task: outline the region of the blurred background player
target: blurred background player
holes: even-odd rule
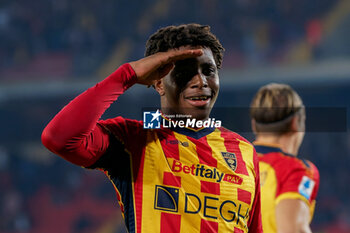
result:
[[[272,83],[261,87],[252,100],[251,107],[252,129],[256,136],[256,140],[254,144],[259,157],[261,184],[262,212],[263,226],[264,231],[269,233],[278,232],[306,233],[311,232],[309,225],[312,219],[315,206],[315,199],[318,191],[319,183],[319,174],[315,165],[309,161],[297,157],[299,148],[303,140],[305,132],[305,109],[300,97],[289,85]]]
[[[136,83],[154,86],[160,97],[162,113],[166,115],[178,114],[191,115],[191,119],[202,120],[207,119],[219,93],[219,81],[218,70],[221,66],[224,48],[210,30],[209,26],[194,24],[187,24],[178,26],[170,26],[160,29],[148,39],[146,46],[146,57],[123,65],[101,82],[78,96],[59,112],[43,131],[42,143],[53,152],[79,166],[102,169],[109,177],[116,189],[119,203],[129,232],[160,232],[164,233],[195,232],[262,232],[260,209],[260,191],[258,158],[252,145],[242,137],[224,128],[177,128],[143,129],[143,122],[120,117],[99,121],[100,117],[113,102],[130,87]],[[157,119],[160,115],[157,110],[153,116]]]

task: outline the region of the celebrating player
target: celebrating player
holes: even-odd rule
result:
[[[315,200],[319,185],[319,174],[317,168],[309,161],[297,158],[298,151],[303,139],[305,130],[305,110],[301,98],[290,86],[282,84],[269,84],[261,88],[254,97],[251,106],[252,127],[256,137],[254,144],[259,157],[260,174],[261,182],[262,216],[263,228],[265,232],[291,232],[295,233],[302,232],[311,232],[309,225],[310,224],[315,206]]]
[[[219,81],[218,70],[221,66],[224,48],[210,31],[210,27],[196,24],[164,27],[150,37],[146,45],[146,57],[123,65],[103,81],[78,96],[60,111],[43,131],[42,142],[48,149],[75,164],[88,168],[103,169],[116,189],[117,196],[126,225],[129,232],[175,233],[208,232],[261,232],[260,201],[260,188],[257,155],[252,145],[240,136],[222,127],[183,128],[179,127],[162,127],[155,129],[145,129],[143,122],[120,117],[104,120],[98,120],[107,108],[125,91],[136,83],[153,86],[160,95],[161,111],[153,112],[151,122],[156,121],[162,113],[161,119],[167,121],[169,116],[180,116],[180,120],[187,116],[192,120],[204,121],[209,119],[209,115],[218,95],[219,89]]]

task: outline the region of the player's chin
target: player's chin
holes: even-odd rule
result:
[[[203,105],[194,105],[187,103],[185,103],[182,107],[181,112],[193,119],[201,120],[205,120],[208,119],[209,116],[212,109],[213,103],[214,102],[208,102],[207,104]]]
[[[187,117],[198,120],[204,120],[208,118],[210,114],[211,110],[211,108],[209,107],[195,107],[191,106],[193,107],[189,107],[185,109],[184,110],[186,111],[182,111],[187,115]]]

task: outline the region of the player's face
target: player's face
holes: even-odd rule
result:
[[[203,48],[203,55],[198,57],[179,61],[176,62],[173,69],[163,80],[164,92],[164,96],[162,96],[162,109],[163,113],[172,115],[177,114],[189,115],[193,118],[200,120],[208,119],[211,110],[217,98],[219,90],[219,79],[217,67],[212,52],[209,48]],[[192,48],[189,46],[185,46],[178,49],[182,50]]]

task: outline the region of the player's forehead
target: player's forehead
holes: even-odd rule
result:
[[[216,63],[213,54],[212,50],[208,47],[203,46],[199,45],[195,46],[191,45],[187,45],[183,46],[178,47],[180,48],[173,49],[175,50],[179,50],[196,49],[202,49],[204,54],[197,58],[197,60],[201,63],[206,63],[211,64],[216,66]]]

